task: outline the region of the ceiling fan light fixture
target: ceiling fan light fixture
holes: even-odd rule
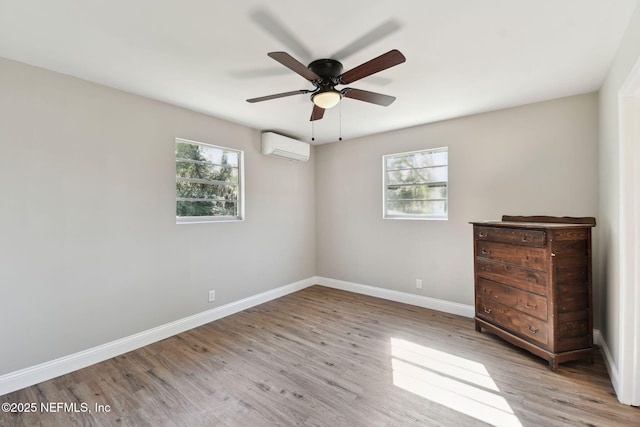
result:
[[[317,93],[312,96],[312,100],[315,105],[321,108],[326,109],[331,108],[338,104],[342,98],[342,94],[340,92],[333,89],[327,89],[329,90],[324,90]]]

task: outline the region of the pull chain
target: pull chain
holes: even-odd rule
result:
[[[314,141],[315,141],[315,137],[314,136],[315,132],[314,131],[314,121],[311,121],[312,127],[312,135],[311,140]]]
[[[342,141],[342,102],[340,102],[339,107],[339,141]]]

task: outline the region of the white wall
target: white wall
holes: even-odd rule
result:
[[[0,324],[4,327],[0,349],[0,375],[45,362],[315,275],[315,251],[314,162],[297,163],[261,156],[259,131],[133,95],[0,58]],[[246,222],[187,225],[175,225],[175,192],[174,141],[175,136],[245,150],[246,186]],[[208,289],[217,290],[215,303],[207,303]]]
[[[597,98],[596,94],[587,94],[426,125],[355,140],[324,145],[316,147],[317,243],[317,269],[320,276],[416,294],[469,305],[473,305],[473,267],[472,228],[467,222],[501,218],[502,214],[527,215],[597,216],[598,201]],[[449,221],[382,220],[382,154],[449,146]],[[415,289],[415,278],[423,279],[423,290]]]
[[[621,330],[621,321],[631,321],[631,319],[620,319],[620,300],[621,290],[620,275],[621,261],[620,254],[621,236],[620,209],[622,202],[620,198],[620,152],[618,94],[633,66],[640,58],[640,6],[635,12],[628,26],[615,59],[604,82],[599,94],[600,114],[599,118],[600,130],[599,138],[600,174],[599,184],[601,197],[599,210],[600,222],[600,238],[601,242],[600,263],[601,280],[605,285],[601,296],[604,319],[601,331],[611,355],[613,366],[613,373],[617,372],[621,358],[621,352],[624,345],[620,340]],[[633,342],[626,344],[632,346]]]

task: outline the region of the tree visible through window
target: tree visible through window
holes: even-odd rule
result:
[[[446,219],[448,214],[448,148],[443,148],[404,153],[392,154],[383,156],[384,184],[384,193],[383,197],[384,209],[384,218],[411,219]]]
[[[184,140],[176,139],[175,155],[176,159],[176,216],[178,222],[193,222],[227,220],[243,220],[242,208],[242,151]]]

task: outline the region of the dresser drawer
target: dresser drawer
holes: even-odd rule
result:
[[[547,295],[547,272],[529,269],[500,262],[476,258],[476,272],[477,278],[485,278],[493,281],[498,282],[530,292],[533,292],[542,295]]]
[[[545,248],[532,247],[489,241],[476,240],[476,255],[480,257],[522,266],[527,268],[531,268],[539,270],[548,270],[549,266],[548,253]]]
[[[546,231],[538,230],[519,229],[492,227],[474,226],[474,235],[476,240],[493,241],[533,247],[546,247]]]
[[[494,301],[506,306],[543,320],[547,320],[548,313],[547,308],[547,300],[545,297],[482,278],[478,278],[476,286],[476,296],[480,297],[486,300]]]
[[[526,339],[526,340],[535,342],[540,346],[548,347],[548,327],[547,322],[541,320],[525,314],[514,309],[487,300],[483,298],[476,298],[476,316],[495,324]]]

